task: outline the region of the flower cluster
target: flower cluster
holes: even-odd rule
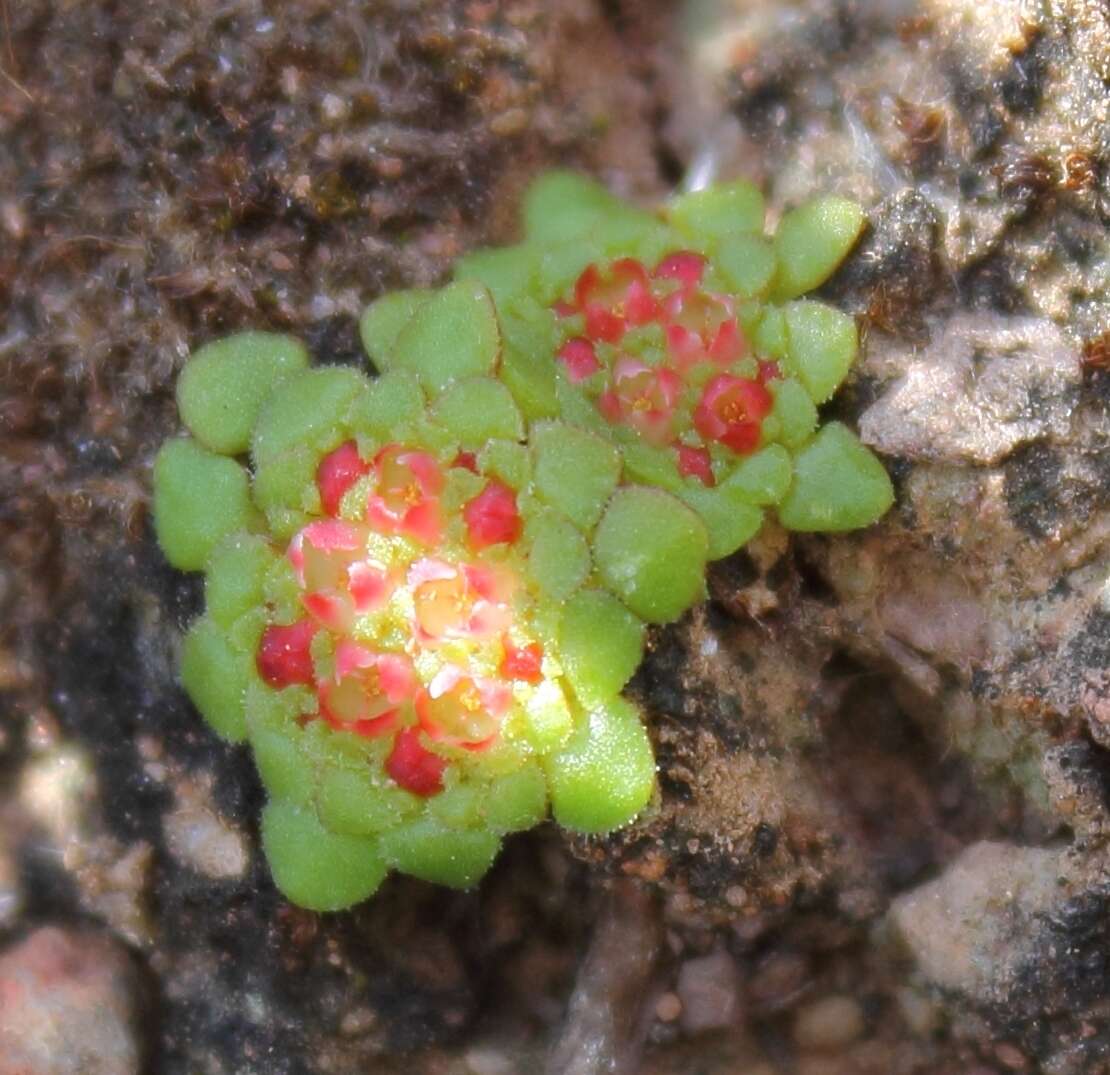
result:
[[[848,372],[856,349],[855,324],[838,310],[797,297],[829,276],[863,225],[857,208],[839,199],[817,199],[785,216],[773,238],[763,236],[763,200],[744,183],[684,196],[656,215],[632,209],[585,179],[558,173],[540,179],[526,198],[524,242],[462,258],[454,282],[436,291],[396,291],[372,303],[359,326],[377,378],[343,366],[310,367],[304,347],[287,337],[248,332],[208,345],[191,358],[178,381],[178,406],[189,435],[164,444],[154,468],[155,530],[171,564],[206,573],[206,611],[185,633],[181,681],[210,726],[230,741],[248,741],[269,796],[261,829],[276,884],[294,901],[319,910],[344,907],[371,894],[391,869],[448,885],[471,886],[491,864],[505,834],[536,825],[548,814],[576,832],[604,832],[628,822],[648,805],[654,788],[654,757],[639,711],[620,694],[642,658],[646,625],[673,621],[703,596],[705,564],[743,546],[772,512],[788,530],[844,530],[872,523],[891,503],[890,484],[879,462],[838,422],[819,427],[817,409]]]
[[[679,473],[711,486],[714,482],[709,445],[720,445],[738,456],[750,455],[761,445],[762,423],[774,406],[766,381],[782,377],[777,362],[756,360],[739,322],[736,298],[704,287],[708,259],[692,250],[680,250],[664,255],[651,270],[635,258],[623,257],[602,265],[591,263],[579,276],[570,295],[552,307],[574,332],[555,353],[570,382],[581,386],[609,422],[627,427],[653,444],[672,447]]]

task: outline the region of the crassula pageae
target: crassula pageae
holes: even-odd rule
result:
[[[641,659],[646,625],[671,622],[702,597],[706,562],[734,552],[756,533],[769,509],[791,530],[844,530],[874,522],[893,500],[885,470],[843,424],[818,425],[817,409],[847,374],[857,348],[854,322],[834,309],[796,297],[829,276],[863,226],[859,208],[839,199],[819,199],[786,215],[773,239],[764,238],[762,197],[744,183],[683,196],[655,215],[630,207],[587,180],[556,172],[536,182],[525,202],[525,240],[515,247],[471,253],[439,291],[398,291],[374,301],[361,320],[362,338],[379,376],[344,367],[310,367],[304,347],[285,336],[247,332],[201,348],[178,381],[178,406],[189,435],[165,443],[154,465],[155,519],[159,541],[174,567],[206,572],[206,611],[185,633],[180,662],[183,684],[210,726],[230,741],[248,741],[269,797],[262,824],[264,846],[279,888],[293,901],[318,910],[342,908],[371,895],[391,868],[460,888],[475,883],[494,860],[503,835],[536,825],[548,815],[574,831],[603,833],[633,820],[654,794],[654,761],[641,714],[621,693]]]

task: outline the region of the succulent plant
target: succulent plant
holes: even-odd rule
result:
[[[817,429],[817,409],[848,372],[857,345],[853,321],[829,307],[794,298],[832,272],[863,226],[859,209],[838,199],[820,199],[785,216],[773,241],[762,237],[763,200],[742,183],[679,198],[658,216],[629,207],[589,181],[555,172],[534,185],[525,203],[525,241],[515,247],[471,253],[443,289],[386,294],[365,310],[360,332],[379,377],[342,367],[310,367],[304,347],[285,336],[248,332],[210,344],[193,355],[178,381],[178,405],[188,435],[165,443],[154,464],[157,539],[174,567],[205,571],[206,612],[187,630],[180,659],[182,683],[211,727],[230,742],[248,741],[269,797],[261,826],[275,882],[292,901],[321,911],[345,907],[372,894],[391,868],[446,885],[469,887],[488,869],[505,834],[533,826],[548,816],[579,832],[604,832],[627,823],[646,807],[654,790],[654,760],[640,712],[620,694],[641,660],[646,624],[671,622],[702,597],[705,564],[740,547],[757,532],[767,509],[792,529],[839,530],[868,524],[890,506],[891,488],[880,463],[839,423]]]

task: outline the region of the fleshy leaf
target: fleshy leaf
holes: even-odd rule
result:
[[[324,827],[311,809],[274,798],[264,809],[262,817],[263,846],[276,884],[286,897],[300,906],[317,911],[336,911],[366,899],[379,887],[387,871],[386,864],[375,839],[334,833]]]
[[[583,529],[590,529],[600,516],[606,501],[618,483],[621,467],[620,454],[614,446],[595,434],[559,422],[544,422],[533,425],[534,477],[537,493]]]
[[[579,699],[586,705],[604,702],[621,691],[637,668],[643,656],[644,624],[609,592],[593,589],[579,591],[567,601],[562,614],[559,639],[561,656],[569,679]]]
[[[276,557],[265,539],[256,535],[239,532],[230,535],[215,548],[208,562],[205,584],[205,600],[207,612],[217,623],[226,628],[263,601],[263,582]]]
[[[154,524],[158,541],[168,561],[180,570],[201,570],[216,546],[227,534],[254,528],[258,520],[250,498],[247,473],[235,460],[208,451],[188,437],[167,441],[158,452],[153,471],[154,498],[153,502]]]
[[[704,593],[704,572],[708,551],[708,537],[705,526],[695,513],[669,493],[640,486],[626,486],[613,495],[598,526],[594,542],[596,563],[601,580],[636,614],[649,622],[666,623],[676,619]]]
[[[560,825],[580,832],[604,833],[627,823],[640,813],[650,800],[655,781],[655,764],[651,745],[637,709],[624,699],[616,698],[586,713],[578,729],[563,750],[546,761],[553,813]]]
[[[481,449],[487,441],[497,438],[513,441],[521,440],[524,435],[523,419],[508,389],[498,380],[488,377],[476,377],[459,381],[448,388],[436,399],[431,411],[433,419],[445,428],[464,448]]]
[[[857,353],[858,341],[854,318],[826,304],[810,301],[797,301],[784,307],[787,341],[785,365],[803,384],[815,402],[820,403],[830,398],[849,371]]]
[[[724,279],[734,292],[745,299],[765,294],[771,285],[776,271],[776,262],[774,246],[761,236],[741,234],[728,236],[719,243],[714,260]]]
[[[779,301],[793,298],[820,285],[832,274],[854,245],[865,223],[863,211],[857,203],[834,195],[814,197],[783,216],[775,236],[778,270],[773,295]]]
[[[556,511],[548,510],[543,512],[528,525],[527,531],[531,546],[528,559],[529,569],[534,579],[548,597],[556,601],[563,601],[584,582],[592,567],[588,544],[580,530]]]
[[[846,531],[867,526],[879,519],[892,505],[894,497],[889,477],[877,457],[843,424],[834,422],[823,427],[813,440],[796,456],[794,481],[790,493],[777,511],[781,522],[788,529],[802,531]]]
[[[275,387],[290,375],[306,369],[309,357],[302,343],[288,336],[263,332],[243,332],[208,344],[196,352],[186,364],[177,382],[177,403],[184,424],[201,443],[213,451],[229,455],[244,453],[250,445],[251,432],[263,404]]]
[[[317,367],[288,380],[270,398],[262,409],[252,437],[251,448],[254,464],[259,467],[298,446],[305,446],[322,452],[335,446],[346,437],[339,431],[346,430],[353,403],[369,389],[369,381],[361,372],[345,367]]]
[[[669,217],[679,229],[689,234],[710,237],[715,240],[736,232],[761,234],[763,229],[765,210],[763,195],[757,187],[744,181],[737,181],[686,194],[674,199],[669,208]]]
[[[447,827],[431,819],[420,819],[400,825],[381,838],[381,851],[395,867],[420,879],[456,888],[468,888],[474,885],[488,869],[500,848],[500,837],[487,829],[459,830]]]
[[[204,616],[193,623],[183,640],[180,670],[182,684],[199,711],[212,728],[223,738],[234,742],[241,741],[246,735],[245,696],[248,687],[256,678],[253,654],[245,653],[233,646],[226,633],[210,617]]]
[[[359,324],[360,337],[366,353],[380,371],[389,366],[391,352],[401,332],[413,317],[428,302],[432,292],[422,289],[408,289],[384,294],[367,306],[361,316]]]
[[[493,373],[497,366],[501,347],[497,317],[489,291],[476,281],[460,280],[433,294],[402,330],[385,360],[384,368],[406,369],[413,372],[427,389],[437,392],[456,380]]]

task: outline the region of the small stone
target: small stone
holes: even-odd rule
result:
[[[688,960],[680,968],[676,989],[677,998],[682,1005],[681,1024],[685,1033],[692,1034],[729,1027],[739,1022],[741,1014],[740,981],[736,965],[727,951],[719,949],[708,955]]]
[[[655,1006],[655,1015],[661,1021],[667,1023],[673,1022],[682,1014],[683,1008],[682,1002],[676,993],[667,992],[660,997]]]
[[[210,787],[205,783],[182,782],[176,789],[176,802],[173,810],[164,817],[163,828],[170,853],[183,865],[215,880],[229,880],[242,877],[248,868],[250,855],[245,837],[216,812],[210,801]]]
[[[139,1071],[141,1052],[135,1025],[136,975],[125,950],[115,942],[95,934],[44,927],[0,955],[0,1075],[130,1075]]]
[[[994,1050],[995,1056],[1000,1063],[1009,1070],[1018,1071],[1026,1070],[1029,1066],[1028,1059],[1017,1047],[1010,1043],[1004,1042],[997,1045]]]
[[[819,999],[798,1010],[794,1023],[794,1040],[800,1050],[822,1052],[838,1050],[852,1043],[863,1035],[865,1028],[863,1014],[859,1004],[853,998],[842,995],[831,995]]]
[[[513,1058],[504,1051],[494,1046],[488,1045],[476,1045],[467,1050],[464,1059],[467,1071],[473,1075],[511,1075],[519,1069]]]

